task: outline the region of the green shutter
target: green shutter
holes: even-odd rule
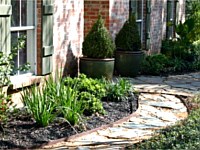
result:
[[[51,73],[53,69],[53,60],[52,56],[54,51],[53,40],[53,0],[43,0],[43,9],[42,26],[42,52],[43,50],[42,59],[42,75],[45,75]]]
[[[150,48],[150,24],[151,18],[150,20],[151,8],[151,1],[149,0],[147,0],[146,5],[146,10],[147,8],[146,15],[146,49],[149,50]]]
[[[1,33],[0,38],[0,51],[6,53],[4,54],[9,54],[11,50],[10,40],[11,40],[10,28],[11,24],[10,17],[11,19],[12,10],[11,1],[9,0],[0,0],[0,35]]]

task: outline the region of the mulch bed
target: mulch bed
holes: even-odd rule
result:
[[[39,127],[32,118],[22,111],[18,112],[17,115],[15,113],[11,114],[7,123],[3,125],[3,129],[0,133],[0,148],[3,149],[11,149],[16,148],[21,149],[35,147],[39,146],[51,140],[54,140],[66,137],[66,138],[72,135],[93,129],[101,126],[104,125],[112,123],[122,118],[127,116],[131,113],[130,110],[130,104],[128,101],[116,102],[110,102],[104,101],[103,106],[106,111],[106,115],[95,114],[91,116],[84,116],[83,121],[84,119],[84,122],[82,126],[73,126],[75,127],[70,126],[67,122],[62,119],[58,119],[53,123],[46,127]],[[136,98],[135,97],[133,101],[132,99],[133,112],[137,110],[138,104],[138,99]]]

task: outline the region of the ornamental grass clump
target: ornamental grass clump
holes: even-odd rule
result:
[[[89,58],[112,58],[115,49],[115,45],[108,31],[104,25],[104,21],[101,15],[100,14],[97,20],[90,31],[85,38],[84,42],[83,43],[83,47],[82,49],[83,55]]]
[[[137,27],[136,19],[134,14],[130,14],[129,17],[129,19],[125,22],[123,26],[119,32],[116,36],[115,41],[116,46],[118,50],[131,51],[137,51],[141,50],[141,42],[138,30],[138,25]]]
[[[43,127],[47,126],[53,121],[56,116],[54,112],[54,111],[56,108],[56,104],[54,100],[49,95],[51,94],[47,92],[47,88],[43,87],[44,88],[40,89],[36,86],[35,86],[30,89],[27,89],[23,91],[22,99],[25,107],[26,107],[27,111],[31,114],[34,119],[39,126],[43,126]]]

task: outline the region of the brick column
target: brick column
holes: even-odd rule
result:
[[[37,0],[37,36],[36,34],[37,40],[37,72],[36,70],[38,76],[39,75],[42,73],[42,57],[41,59],[42,53],[42,0]]]

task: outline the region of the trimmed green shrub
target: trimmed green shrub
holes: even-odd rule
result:
[[[91,58],[112,58],[115,49],[115,45],[109,33],[104,25],[104,20],[103,20],[101,15],[99,15],[98,19],[94,24],[92,28],[88,34],[87,34],[83,43],[83,47],[82,49],[83,55],[88,57]]]
[[[136,51],[141,50],[141,42],[138,30],[138,25],[137,27],[136,19],[134,14],[130,14],[129,17],[129,19],[125,22],[123,26],[117,35],[116,34],[115,42],[117,49],[121,50],[130,51]]]

